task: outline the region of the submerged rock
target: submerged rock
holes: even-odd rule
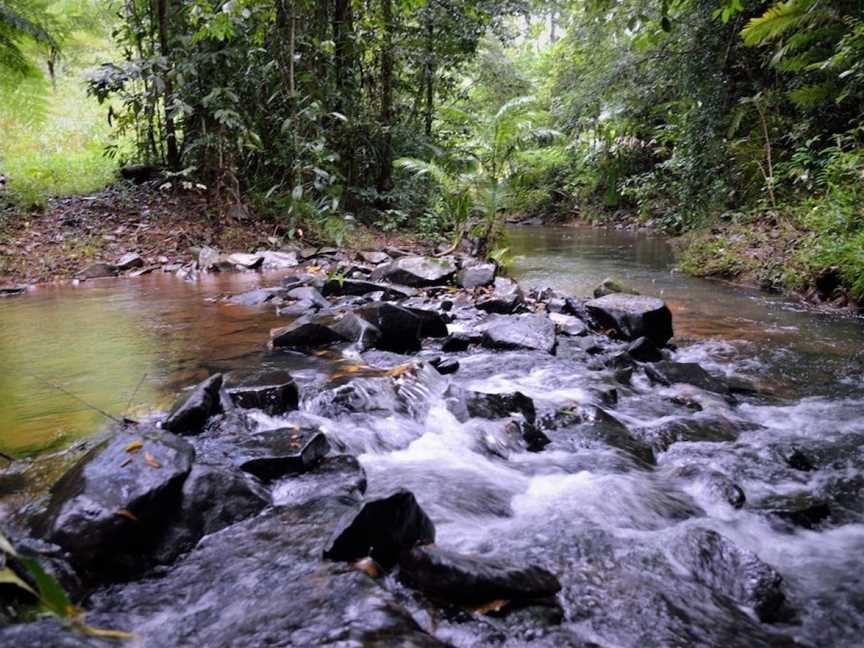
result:
[[[451,259],[416,256],[405,256],[395,260],[388,265],[377,268],[371,275],[373,281],[385,280],[397,284],[413,287],[421,287],[439,285],[448,283],[456,273],[456,265]]]
[[[704,390],[723,395],[729,395],[728,386],[721,380],[712,376],[697,363],[682,363],[671,361],[660,361],[646,367],[646,374],[652,382],[668,386],[677,383],[684,383],[692,385]]]
[[[215,374],[193,388],[187,395],[182,397],[177,401],[167,417],[161,424],[163,429],[182,435],[192,435],[199,434],[203,429],[209,418],[221,411],[220,398],[220,391],[223,380],[222,374]]]
[[[273,501],[276,506],[299,505],[320,497],[346,497],[359,498],[365,493],[367,485],[366,473],[355,456],[349,455],[336,455],[324,458],[310,469],[305,472],[291,475],[276,484],[273,491]]]
[[[712,530],[694,528],[686,531],[672,548],[672,555],[691,570],[692,576],[699,582],[740,604],[752,608],[759,619],[764,622],[773,622],[782,620],[784,616],[785,598],[782,588],[782,577],[771,567],[762,561],[753,553],[736,545],[726,538]]]
[[[435,542],[435,526],[419,505],[411,492],[401,489],[385,497],[365,502],[360,508],[345,514],[324,551],[324,558],[336,561],[351,561],[369,557],[387,568],[395,565],[401,553],[418,545],[429,544]]]
[[[482,341],[483,345],[495,349],[522,349],[543,351],[547,353],[554,353],[556,346],[556,338],[555,325],[549,318],[542,315],[524,314],[522,315],[498,315],[493,317],[481,326],[483,336]]]
[[[671,312],[663,301],[658,298],[617,293],[586,302],[586,308],[588,312],[602,328],[610,330],[626,340],[635,340],[642,337],[648,338],[659,347],[664,346],[673,335]]]
[[[594,288],[593,293],[594,298],[600,298],[612,294],[623,293],[635,295],[639,294],[638,292],[627,286],[622,282],[610,277],[606,277],[597,287]]]
[[[166,523],[167,514],[178,507],[182,484],[191,470],[195,453],[191,445],[173,434],[140,427],[133,427],[122,430],[86,455],[53,486],[47,510],[33,522],[34,532],[67,551],[73,563],[90,578],[127,572],[142,565],[142,554],[146,555]]]
[[[439,547],[416,547],[402,554],[399,560],[399,579],[409,587],[420,590],[429,595],[467,606],[475,606],[499,600],[518,601],[554,596],[562,588],[557,578],[549,572],[537,566],[519,566],[503,561],[484,557],[463,555]]]

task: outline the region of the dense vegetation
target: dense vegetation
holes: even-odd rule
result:
[[[859,0],[579,0],[511,0],[507,2],[451,0],[131,0],[113,5],[105,0],[0,0],[0,57],[7,75],[34,76],[34,67],[50,68],[68,45],[68,35],[113,25],[114,56],[89,72],[89,91],[107,106],[115,137],[108,151],[119,160],[158,163],[170,169],[173,186],[205,186],[222,204],[277,220],[289,236],[299,227],[338,242],[358,223],[449,238],[472,237],[481,252],[492,253],[501,214],[599,220],[623,211],[676,233],[695,231],[683,266],[701,275],[755,273],[767,287],[802,288],[827,272],[835,274],[854,298],[864,297],[864,181],[864,4]],[[59,21],[58,7],[75,6],[98,21]],[[755,247],[779,247],[781,254],[753,254]]]

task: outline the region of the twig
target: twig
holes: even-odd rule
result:
[[[56,390],[73,399],[105,417],[121,425],[124,425],[124,421],[116,417],[70,392],[64,388],[45,379],[31,372],[25,371],[25,373],[43,384]]]
[[[146,371],[142,376],[132,393],[126,406],[124,410],[125,413],[128,413],[131,406],[135,397],[136,397],[139,390],[145,380],[147,376]]]

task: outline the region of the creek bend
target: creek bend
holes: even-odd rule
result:
[[[218,301],[218,295],[256,289],[261,278],[253,273],[209,276],[193,284],[157,274],[134,281],[48,289],[0,304],[1,449],[20,457],[13,474],[0,475],[0,515],[13,517],[41,494],[82,453],[75,445],[104,427],[100,415],[41,381],[47,379],[112,414],[166,409],[181,389],[213,373],[272,367],[289,371],[299,386],[302,423],[315,423],[341,452],[357,456],[368,481],[366,500],[407,488],[435,524],[437,545],[468,555],[494,556],[519,565],[539,565],[560,579],[559,608],[528,606],[504,615],[468,614],[419,601],[389,576],[383,585],[423,632],[392,630],[409,645],[437,645],[432,638],[451,645],[710,646],[855,645],[864,630],[864,434],[860,320],[835,314],[814,313],[784,299],[692,279],[671,272],[671,253],[662,238],[607,230],[524,228],[510,231],[514,276],[525,287],[548,287],[582,298],[605,276],[616,276],[642,293],[664,298],[675,315],[675,362],[698,363],[716,378],[753,386],[729,398],[685,384],[659,385],[644,370],[635,371],[629,385],[616,381],[600,360],[623,349],[623,343],[559,336],[557,354],[479,349],[450,353],[424,347],[419,359],[445,355],[461,362],[455,375],[421,371],[407,409],[380,390],[381,371],[411,359],[384,351],[307,354],[266,350],[269,329],[285,323],[269,306],[254,308]],[[521,393],[533,400],[539,419],[582,408],[607,410],[656,456],[656,466],[635,460],[629,447],[604,438],[547,432],[553,442],[539,452],[525,452],[495,420],[456,417],[446,401],[451,385],[483,393]],[[189,611],[157,604],[136,585],[96,592],[92,604],[95,619],[136,631],[151,645],[191,644],[205,635],[189,624]],[[730,564],[714,565],[704,543],[712,530],[744,552],[735,565],[755,556],[782,576],[787,611],[767,624],[735,594],[742,586],[725,582]],[[321,395],[332,385],[357,384],[348,413]],[[298,419],[256,412],[251,415],[260,431],[281,429]],[[716,474],[743,491],[747,502],[737,506],[717,494]],[[275,505],[295,498],[298,487],[290,478],[272,484]],[[190,597],[196,588],[170,572],[165,581]],[[225,618],[252,612],[236,602]],[[181,560],[175,573],[204,567]],[[219,542],[206,538],[199,562]],[[267,276],[264,283],[277,286],[281,277]],[[265,519],[257,530],[273,533]],[[369,601],[363,584],[357,598]],[[122,602],[138,607],[117,612]]]

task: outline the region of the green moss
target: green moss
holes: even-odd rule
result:
[[[682,271],[697,277],[711,277],[734,278],[749,270],[753,270],[752,263],[747,255],[748,237],[745,232],[737,233],[731,238],[715,235],[709,231],[693,233],[686,241],[684,250],[679,261],[679,266]]]

